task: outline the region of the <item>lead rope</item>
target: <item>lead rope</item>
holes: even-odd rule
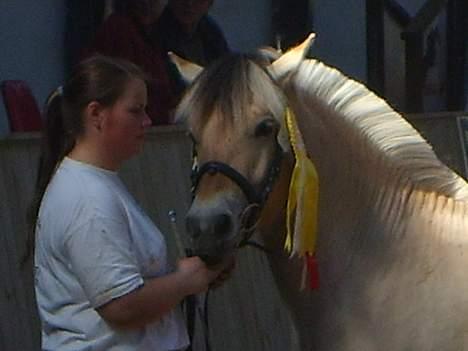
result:
[[[203,322],[205,331],[204,334],[205,350],[207,351],[211,351],[210,338],[210,333],[208,319],[208,299],[211,289],[208,289],[208,290],[205,295],[203,312],[201,317]]]
[[[190,343],[186,350],[187,351],[193,351],[193,343],[194,339],[197,310],[204,327],[204,337],[205,351],[211,351],[210,338],[210,333],[208,319],[208,306],[209,294],[212,288],[209,288],[205,294],[202,311],[199,311],[199,300],[197,299],[198,295],[192,295],[186,296],[183,302],[183,308],[185,311],[187,330]],[[177,227],[177,215],[175,210],[169,210],[168,215],[177,249],[177,254],[179,258],[192,256],[192,253],[190,249],[184,249],[182,238]]]
[[[210,338],[209,320],[208,315],[208,306],[209,296],[212,288],[209,288],[205,295],[203,306],[203,310],[200,316],[204,326],[204,335],[205,351],[211,351]],[[248,240],[244,242],[243,247],[247,246],[251,246],[255,248],[260,250],[266,254],[270,253],[265,247],[260,244],[252,240]],[[195,326],[195,318],[193,318],[192,325],[192,335],[189,334],[191,342],[190,346],[186,351],[192,351],[192,344]],[[193,310],[193,316],[195,317],[196,312]],[[196,306],[196,300],[193,305]]]

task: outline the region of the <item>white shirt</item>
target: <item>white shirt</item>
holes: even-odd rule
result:
[[[187,346],[188,339],[180,308],[176,309],[158,321],[141,330],[129,331],[119,331],[111,328],[94,309],[142,286],[145,278],[161,276],[169,272],[166,247],[162,234],[140,208],[128,192],[116,173],[76,161],[65,157],[52,179],[41,202],[36,231],[35,274],[36,296],[42,323],[42,350],[79,351],[126,351],[145,350],[158,351],[175,350]]]

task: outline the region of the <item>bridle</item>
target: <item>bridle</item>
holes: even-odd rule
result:
[[[241,215],[241,226],[240,233],[242,237],[237,247],[245,246],[255,231],[262,210],[271,192],[280,172],[281,164],[283,156],[283,151],[276,141],[275,148],[275,154],[269,165],[266,175],[258,185],[254,185],[235,169],[227,164],[219,161],[208,161],[199,166],[197,160],[197,155],[195,145],[192,146],[192,172],[191,176],[192,186],[191,192],[193,198],[202,177],[207,173],[210,175],[221,173],[235,183],[241,189],[247,200],[248,204]]]
[[[275,153],[273,158],[270,162],[266,175],[258,185],[254,185],[235,169],[226,163],[213,160],[205,162],[199,167],[195,144],[192,140],[192,166],[191,179],[192,185],[191,192],[193,200],[200,181],[205,174],[213,175],[219,173],[233,181],[242,191],[247,200],[248,204],[241,214],[241,227],[240,231],[241,239],[237,247],[241,247],[249,245],[264,249],[259,245],[249,240],[255,231],[262,210],[271,192],[280,172],[281,164],[283,157],[283,151],[277,141],[275,147]],[[195,302],[191,299],[187,299],[187,321],[190,338],[193,338],[195,319]],[[202,315],[205,326],[205,346],[207,350],[211,350],[209,339],[208,316],[208,291],[205,297],[204,309]],[[196,255],[196,253],[189,249],[190,255]]]

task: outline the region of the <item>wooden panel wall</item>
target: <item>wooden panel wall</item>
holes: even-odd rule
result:
[[[35,305],[31,261],[22,269],[19,263],[26,236],[26,213],[31,200],[36,172],[40,139],[37,134],[20,134],[0,140],[0,276],[0,351],[31,351],[40,349],[40,326]],[[213,350],[234,351],[266,351],[283,350],[298,351],[293,341],[291,327],[287,313],[279,298],[266,258],[263,253],[251,248],[241,250],[237,269],[231,280],[222,287],[210,293],[208,307],[211,345]],[[166,236],[170,254],[174,260],[176,249],[168,216],[170,210],[175,209],[178,214],[177,230],[184,235],[183,219],[189,204],[190,145],[182,128],[171,126],[150,130],[144,150],[138,157],[129,161],[121,171],[121,175],[130,190]],[[203,326],[198,320],[197,327],[196,350],[203,351]]]
[[[461,136],[457,124],[457,117],[462,116],[468,116],[468,112],[440,112],[442,113],[420,114],[410,114],[406,116],[407,120],[413,125],[432,146],[439,159],[461,176],[467,179],[468,174],[465,174],[465,170]]]
[[[0,276],[0,350],[26,350],[37,350],[40,332],[34,297],[31,261],[23,269],[19,264],[24,253],[26,233],[26,213],[31,200],[33,190],[38,154],[39,139],[34,135],[26,134],[13,138],[0,141]]]
[[[0,140],[0,351],[31,351],[40,349],[40,326],[35,305],[31,261],[22,269],[20,262],[26,236],[26,213],[31,200],[36,172],[40,139],[37,134],[20,134]],[[212,349],[227,351],[299,351],[294,342],[289,317],[278,295],[265,255],[254,248],[241,249],[238,265],[232,279],[209,296],[209,323]],[[183,130],[176,126],[158,128],[150,131],[144,150],[140,155],[127,163],[121,172],[122,178],[137,199],[166,236],[170,254],[173,259],[177,253],[167,212],[174,208],[178,214],[177,230],[184,235],[183,219],[189,204],[190,145]],[[457,134],[455,118],[459,113],[427,116],[410,115],[406,117],[432,144],[439,157],[461,174],[464,166]],[[195,342],[195,350],[204,351],[202,339],[203,326],[199,321],[197,325],[198,336]]]

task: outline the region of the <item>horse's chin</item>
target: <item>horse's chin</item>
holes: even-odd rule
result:
[[[200,247],[192,248],[190,252],[191,256],[198,256],[208,265],[216,265],[222,263],[226,258],[231,256],[235,254],[236,249],[236,245],[231,245],[224,243],[226,244],[216,246],[208,247]]]

